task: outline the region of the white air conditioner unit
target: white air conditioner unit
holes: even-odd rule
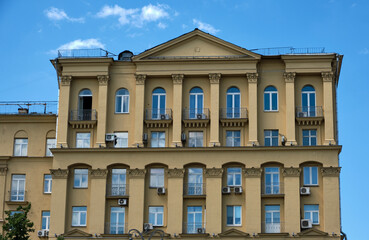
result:
[[[299,112],[298,115],[298,117],[307,117],[307,112]]]
[[[114,133],[107,133],[105,139],[106,142],[114,141],[116,136],[115,135]]]
[[[166,119],[166,115],[165,114],[161,114],[160,117],[161,120],[165,120]]]
[[[45,237],[48,237],[49,235],[49,230],[43,230],[44,232]]]
[[[304,229],[312,228],[312,223],[310,219],[302,219],[301,222],[301,228]]]
[[[144,223],[144,228],[143,226],[144,230],[145,231],[152,230],[153,228],[153,224],[149,223]]]
[[[119,198],[118,201],[118,205],[121,206],[127,206],[128,204],[128,202],[126,198]]]
[[[166,191],[167,190],[163,187],[158,187],[157,190],[157,194],[160,195],[164,195]]]
[[[231,192],[231,188],[229,187],[223,187],[222,189],[222,193],[225,194],[230,194]]]
[[[300,190],[300,194],[303,195],[310,195],[310,187],[301,187]]]
[[[49,230],[40,230],[37,232],[37,236],[40,237],[48,237],[49,235]]]
[[[197,228],[197,233],[200,234],[204,234],[205,232],[205,228]]]
[[[197,114],[197,119],[203,119],[203,114]]]
[[[243,190],[241,186],[237,186],[235,187],[234,188],[234,193],[238,194],[242,194]]]

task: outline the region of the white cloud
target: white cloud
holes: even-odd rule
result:
[[[69,17],[65,11],[64,10],[53,7],[50,7],[50,8],[44,11],[45,15],[51,20],[56,21],[67,20],[73,22],[79,22],[83,23],[84,22],[84,18],[75,18]]]
[[[143,7],[142,6],[141,15],[142,19],[149,22],[151,21],[155,21],[162,18],[168,17],[168,13],[164,10],[169,7],[165,5],[159,5],[155,6],[151,4],[148,5]]]
[[[359,53],[359,54],[368,55],[369,53],[369,49],[367,48],[362,49]]]
[[[201,29],[202,30],[211,34],[215,34],[221,30],[215,28],[211,25],[200,21],[196,19],[193,19],[193,24],[197,26],[197,28]]]
[[[105,49],[105,45],[102,43],[97,39],[91,38],[92,39],[88,39],[84,40],[78,39],[62,45],[60,46],[55,50],[52,50],[48,52],[51,54],[55,54],[59,51],[57,50],[63,50],[80,49],[84,49],[101,48]]]
[[[117,5],[113,6],[115,7],[105,6],[97,13],[97,17],[102,18],[104,18],[110,16],[119,16],[119,23],[123,25],[126,24],[128,24],[133,15],[139,11],[139,9],[124,9]]]
[[[163,29],[167,28],[167,25],[165,23],[159,22],[157,26],[161,29]]]

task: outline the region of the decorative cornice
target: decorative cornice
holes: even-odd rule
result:
[[[184,75],[182,74],[172,74],[172,76],[173,84],[177,85],[181,85],[183,83]]]
[[[210,73],[209,75],[209,79],[211,84],[219,84],[221,76],[221,74],[219,73]]]
[[[332,167],[323,167],[321,168],[321,172],[323,177],[338,177],[340,175],[341,167],[334,167],[330,166]]]
[[[223,169],[221,168],[208,168],[206,169],[205,170],[205,176],[208,178],[213,178],[222,177],[223,171]]]
[[[323,72],[321,73],[323,81],[324,82],[332,82],[334,78],[334,76],[333,72]]]
[[[103,169],[97,168],[98,169],[94,169],[90,170],[90,174],[92,178],[106,178],[108,171],[107,169]]]
[[[8,169],[7,167],[0,167],[0,176],[5,176]]]
[[[301,169],[300,168],[296,168],[290,167],[291,168],[286,168],[282,169],[283,176],[286,177],[299,177],[301,172]]]
[[[284,75],[284,79],[286,83],[293,83],[295,79],[296,73],[294,72],[285,72]]]
[[[179,169],[175,168],[173,169],[169,169],[167,170],[167,174],[168,178],[183,178],[184,176],[185,170],[183,169]]]
[[[72,76],[68,75],[69,76],[62,76],[61,79],[61,85],[65,86],[69,86],[72,80]]]
[[[130,169],[128,170],[128,174],[130,178],[144,178],[146,173],[146,170],[145,169],[141,169],[135,168],[137,169]]]
[[[108,75],[99,75],[98,74],[97,79],[99,83],[99,85],[107,85],[110,78]]]
[[[258,77],[258,73],[246,73],[247,78],[249,83],[257,83]]]
[[[253,168],[244,168],[244,176],[247,177],[253,177],[258,178],[256,177],[261,177],[262,171],[262,169],[261,168],[257,168],[251,167]]]
[[[63,169],[57,168],[59,169],[50,169],[50,172],[52,176],[52,179],[66,179],[68,177],[69,171],[68,169]]]
[[[145,74],[135,74],[136,80],[136,85],[143,85],[145,84],[146,76]]]

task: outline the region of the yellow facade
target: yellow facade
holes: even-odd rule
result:
[[[115,60],[109,57],[83,58],[60,57],[51,61],[58,73],[59,93],[59,109],[57,115],[0,115],[0,227],[4,221],[4,210],[14,210],[20,204],[32,203],[30,218],[35,224],[34,240],[42,228],[43,212],[50,212],[49,239],[63,234],[64,238],[84,239],[127,239],[130,228],[144,231],[144,223],[151,223],[153,228],[163,230],[166,238],[200,239],[207,238],[237,238],[286,239],[292,237],[303,239],[340,239],[339,154],[341,150],[337,135],[336,93],[342,57],[336,54],[298,54],[267,56],[257,54],[195,29],[191,32],[148,50],[127,60]],[[47,139],[56,139],[56,145],[52,149],[53,156],[46,156]],[[17,156],[22,142],[15,139],[27,139],[27,152],[25,156]],[[45,194],[45,175],[52,175],[52,192]],[[302,219],[311,227],[302,227]],[[118,138],[116,148],[113,133]],[[304,196],[302,190],[311,191]],[[166,192],[158,194],[158,188]]]

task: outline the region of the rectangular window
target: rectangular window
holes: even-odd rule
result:
[[[241,206],[227,206],[227,225],[230,226],[241,226]]]
[[[187,223],[186,225],[187,229],[187,233],[197,233],[197,231],[198,229],[203,227],[202,216],[202,207],[200,206],[188,206],[187,209]]]
[[[264,130],[264,145],[267,146],[278,146],[278,130]]]
[[[46,152],[46,156],[53,156],[53,155],[50,150],[50,148],[55,148],[56,146],[56,139],[47,139]]]
[[[230,186],[241,186],[241,168],[227,168],[227,185]]]
[[[88,186],[88,169],[74,169],[74,188],[87,188]]]
[[[48,174],[46,175],[44,175],[44,193],[51,193],[52,191],[52,176]]]
[[[203,193],[203,169],[201,168],[189,168],[188,171],[188,187],[187,191],[188,195],[202,195]]]
[[[11,201],[25,201],[25,175],[12,175],[11,195]]]
[[[110,234],[124,234],[125,230],[125,208],[119,207],[111,207],[110,222]]]
[[[280,206],[278,205],[266,205],[265,208],[265,233],[280,233],[281,228],[280,223]]]
[[[152,168],[154,169],[150,169],[150,187],[164,187],[164,169],[162,168]]]
[[[122,196],[127,195],[126,176],[126,169],[112,169],[112,180],[111,195],[114,196]]]
[[[304,185],[318,185],[318,167],[305,167],[303,168],[304,180]]]
[[[72,217],[72,226],[86,226],[87,218],[87,207],[73,207],[72,210],[73,210]]]
[[[315,130],[303,130],[303,146],[316,146],[317,144],[317,131]]]
[[[163,207],[149,207],[149,223],[153,224],[153,226],[163,226],[163,218],[164,212]]]
[[[189,147],[203,147],[203,132],[189,132]]]
[[[319,224],[319,205],[304,205],[304,219],[310,219],[312,223],[312,224],[317,225]]]
[[[226,146],[228,146],[235,147],[240,146],[240,131],[226,131]]]
[[[116,145],[115,143],[115,148],[124,148],[128,147],[128,132],[116,132],[114,133],[117,138]]]
[[[151,147],[165,147],[165,132],[151,132]]]
[[[50,211],[43,211],[42,214],[42,230],[49,230],[50,224]]]
[[[76,148],[90,148],[90,133],[77,133],[76,138]]]
[[[15,139],[14,142],[14,156],[27,156],[28,143],[28,139]]]
[[[279,168],[277,167],[266,167],[265,170],[265,189],[264,194],[280,194],[279,172]]]

